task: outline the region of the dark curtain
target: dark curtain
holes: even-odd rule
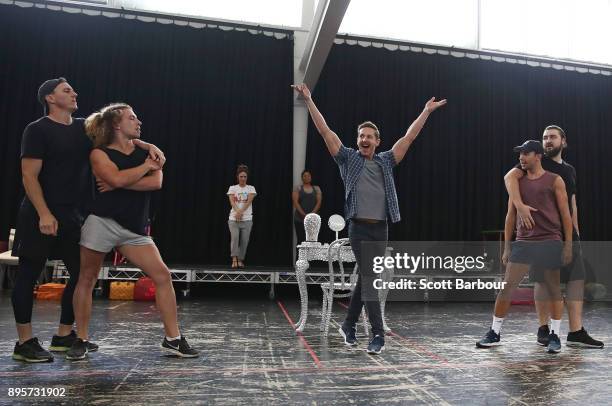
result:
[[[249,183],[256,187],[258,195],[254,202],[254,225],[246,261],[250,265],[288,265],[291,260],[291,213],[290,190],[292,182],[292,95],[289,87],[293,77],[293,41],[245,32],[214,29],[199,29],[116,18],[96,17],[12,6],[0,6],[0,34],[3,44],[0,50],[0,114],[0,155],[2,174],[0,178],[0,230],[4,236],[14,223],[20,194],[19,148],[24,126],[41,116],[42,110],[36,99],[37,87],[47,78],[65,76],[78,93],[79,110],[74,116],[85,116],[106,103],[120,101],[130,103],[143,123],[143,140],[157,144],[167,155],[163,190],[155,195],[153,233],[166,262],[217,264],[229,262],[229,234],[227,222],[230,207],[226,194],[229,185],[236,183],[234,172],[238,164],[245,163],[250,169]]]
[[[511,148],[528,139],[541,140],[543,129],[550,124],[558,124],[566,130],[570,147],[563,157],[577,169],[579,217],[583,239],[608,240],[612,224],[612,217],[607,207],[612,198],[612,181],[609,157],[612,128],[612,77],[441,55],[432,55],[342,44],[334,45],[313,95],[315,101],[332,129],[336,131],[346,146],[356,147],[357,124],[370,119],[380,127],[382,140],[379,151],[390,149],[421,111],[429,97],[448,98],[448,104],[433,114],[395,173],[402,221],[390,228],[390,240],[480,240],[482,230],[503,229],[507,198],[502,176],[519,160]],[[311,121],[306,164],[313,172],[315,183],[322,187],[324,202],[321,212],[324,221],[333,213],[343,213],[343,186],[336,166]],[[325,239],[332,238],[327,231]]]

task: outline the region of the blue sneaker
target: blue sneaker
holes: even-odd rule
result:
[[[341,326],[339,330],[338,330],[341,336],[343,337],[345,345],[349,346],[353,346],[357,345],[356,332],[355,326],[350,328],[346,330],[344,326]]]
[[[561,344],[560,339],[557,334],[556,335],[554,332],[549,335],[548,340],[547,352],[550,353],[559,353],[561,349]]]
[[[379,335],[376,335],[370,342],[367,348],[367,353],[370,354],[379,354],[384,350],[384,346],[385,342],[384,337]]]
[[[490,329],[485,336],[481,340],[476,343],[476,347],[481,348],[489,348],[491,347],[500,345],[500,334],[495,333],[494,330]]]

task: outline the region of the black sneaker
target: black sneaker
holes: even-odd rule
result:
[[[76,333],[73,329],[69,335],[65,336],[53,335],[49,349],[50,351],[59,352],[65,352],[69,350],[76,339],[77,338]]]
[[[36,337],[34,337],[20,345],[18,341],[16,344],[12,355],[12,359],[24,361],[32,363],[45,362],[52,362],[54,359],[53,355],[42,347]]]
[[[384,349],[385,341],[383,336],[377,335],[370,341],[370,342],[367,348],[367,353],[370,354],[380,354]]]
[[[548,338],[550,333],[548,325],[543,325],[539,327],[537,334],[537,344],[543,346],[548,346]]]
[[[88,352],[94,352],[98,350],[99,348],[100,347],[96,344],[89,341],[85,341],[85,344],[86,342]]]
[[[71,360],[80,360],[85,359],[88,352],[87,342],[86,342],[79,338],[77,338],[73,343],[69,350],[66,353],[66,359]]]
[[[494,329],[490,329],[487,333],[481,340],[476,343],[476,347],[481,348],[489,348],[491,347],[500,345],[500,334],[495,333]]]
[[[181,338],[173,341],[168,341],[165,337],[161,345],[162,349],[167,352],[176,356],[186,358],[194,358],[199,356],[199,352],[196,350],[191,348],[183,335]]]
[[[68,336],[63,336],[53,335],[52,339],[50,347],[49,346],[50,351],[59,352],[65,352],[70,349],[77,338],[76,332],[73,329]],[[94,352],[98,350],[98,345],[89,341],[86,341],[88,352]]]
[[[559,353],[561,349],[561,343],[559,338],[558,335],[553,332],[549,334],[547,350],[548,353]]]
[[[573,332],[568,333],[566,341],[566,345],[569,347],[588,348],[603,348],[604,344],[602,341],[596,340],[591,337],[583,327],[579,331]]]
[[[343,337],[345,345],[352,346],[353,346],[357,345],[356,332],[356,328],[354,327],[347,329],[346,330],[344,326],[341,326],[338,331],[339,331],[340,335]]]

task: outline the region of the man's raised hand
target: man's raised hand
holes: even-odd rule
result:
[[[439,101],[435,101],[435,97],[433,97],[426,103],[425,108],[425,110],[429,113],[433,112],[434,111],[440,107],[445,105],[448,101],[445,99]]]
[[[296,85],[292,85],[291,87],[306,100],[308,100],[311,98],[311,94],[306,84],[300,84]]]

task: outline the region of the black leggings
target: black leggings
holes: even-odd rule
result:
[[[12,301],[15,319],[18,324],[26,324],[31,322],[33,303],[33,289],[46,263],[46,258],[40,259],[36,259],[20,257],[19,262],[19,267],[14,288],[12,294]],[[70,276],[67,284],[64,290],[61,302],[61,312],[60,323],[64,325],[72,325],[74,322],[73,299],[73,295],[78,279],[80,268],[80,256],[78,250],[72,250],[76,252],[62,258]]]

